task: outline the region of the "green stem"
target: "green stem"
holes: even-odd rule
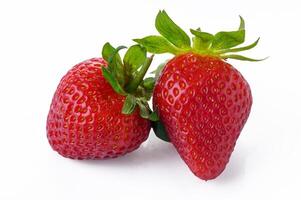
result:
[[[127,92],[130,93],[134,92],[143,80],[144,77],[149,67],[150,66],[154,56],[153,54],[151,57],[147,58],[145,62],[142,66],[137,75],[127,84],[126,89]]]
[[[198,37],[194,37],[193,40],[193,48],[196,49],[201,49],[201,42],[199,38]]]

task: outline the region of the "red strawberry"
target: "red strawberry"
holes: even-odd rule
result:
[[[230,65],[217,58],[201,56],[197,54],[188,53],[183,55],[177,56],[167,63],[155,87],[153,102],[155,107],[172,143],[173,143],[184,160],[193,172],[199,177],[206,180],[214,178],[222,172],[226,165],[233,150],[236,141],[249,115],[252,102],[251,92],[248,84],[239,72]]]
[[[161,122],[164,126],[168,136],[182,158],[194,174],[200,178],[206,180],[215,178],[225,169],[235,145],[236,141],[246,122],[249,115],[252,103],[252,97],[250,88],[247,82],[239,72],[232,66],[223,60],[227,58],[234,58],[242,60],[255,60],[238,55],[230,55],[226,53],[240,51],[249,49],[255,46],[258,41],[248,46],[239,48],[231,48],[244,42],[244,22],[242,18],[239,30],[230,32],[220,32],[214,35],[200,31],[200,29],[190,31],[195,35],[193,47],[191,47],[189,38],[184,31],[177,26],[168,16],[165,11],[159,13],[156,19],[156,27],[162,36],[149,36],[135,41],[146,47],[149,52],[156,53],[163,53],[168,52],[177,55],[166,64],[158,79],[154,89],[153,104]]]
[[[136,45],[130,48],[124,61],[129,71],[125,71],[116,49],[115,49],[107,43],[103,49],[103,57],[110,62],[107,68],[107,62],[101,58],[95,58],[87,60],[74,66],[62,79],[54,95],[51,105],[47,121],[47,135],[49,142],[53,149],[63,156],[75,159],[99,159],[116,157],[132,151],[136,149],[147,139],[150,129],[150,122],[144,112],[140,117],[139,110],[145,110],[145,106],[136,107],[136,103],[142,98],[136,91],[138,86],[142,83],[142,79],[145,73],[132,68],[136,68],[146,62],[144,69],[146,72],[151,60],[146,57],[146,51],[141,47]],[[138,51],[138,57],[140,56],[140,63],[134,63],[132,57],[137,55],[132,49]],[[130,94],[122,88],[130,84],[132,85]],[[131,75],[134,72],[140,75],[139,80]],[[135,80],[135,84],[131,83]]]

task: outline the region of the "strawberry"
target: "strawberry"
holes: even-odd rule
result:
[[[219,32],[214,35],[197,29],[190,32],[194,35],[192,47],[189,36],[178,26],[171,20],[165,11],[160,11],[156,19],[156,27],[161,36],[148,36],[141,39],[135,39],[136,42],[144,46],[149,52],[158,54],[163,53],[171,53],[176,56],[163,65],[163,69],[159,75],[154,89],[153,100],[154,109],[157,113],[160,120],[159,124],[155,128],[155,132],[160,132],[158,136],[165,140],[170,140],[177,150],[181,157],[196,176],[202,179],[207,180],[216,178],[225,168],[234,149],[237,140],[248,118],[251,109],[252,101],[250,86],[238,70],[224,60],[228,58],[241,60],[256,61],[257,60],[234,54],[228,54],[231,52],[236,52],[250,49],[257,44],[258,40],[252,44],[244,47],[234,47],[244,42],[245,35],[244,20],[240,17],[241,22],[238,30],[229,32]],[[167,136],[161,131],[165,129]]]
[[[129,48],[122,62],[118,52],[122,47],[115,49],[107,42],[103,48],[103,58],[93,58],[80,63],[76,65],[63,77],[58,86],[53,98],[47,120],[47,136],[50,144],[53,149],[63,156],[74,159],[96,159],[111,158],[123,155],[136,149],[147,139],[150,131],[149,110],[148,106],[146,102],[150,97],[149,89],[145,86],[145,81],[142,80],[151,62],[152,58],[147,58],[145,49],[139,45],[135,45]]]

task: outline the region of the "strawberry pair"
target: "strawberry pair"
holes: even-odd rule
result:
[[[214,179],[223,171],[232,153],[237,139],[246,122],[250,112],[252,103],[252,97],[250,87],[239,71],[224,61],[229,58],[241,60],[259,61],[232,53],[250,49],[257,45],[258,40],[250,45],[242,47],[235,47],[244,42],[245,34],[244,21],[242,17],[238,30],[229,32],[219,32],[214,35],[197,29],[190,30],[193,35],[193,45],[187,34],[169,18],[165,11],[160,11],[157,16],[155,25],[161,36],[150,36],[133,40],[139,44],[129,47],[122,60],[118,52],[125,47],[114,48],[108,42],[104,46],[102,52],[102,58],[96,58],[85,61],[73,67],[62,79],[54,95],[47,120],[47,137],[52,148],[65,157],[76,159],[98,159],[111,158],[123,155],[136,149],[146,140],[152,127],[158,137],[173,144],[182,158],[194,174],[204,180]],[[147,57],[147,52],[155,54],[168,53],[174,54],[174,58],[156,69],[156,77],[144,78],[154,56]],[[149,107],[148,101],[153,97],[153,113]]]

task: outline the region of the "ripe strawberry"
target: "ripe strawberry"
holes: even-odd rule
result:
[[[241,23],[238,31],[226,32],[220,32],[214,35],[198,30],[190,30],[195,37],[193,39],[194,43],[191,48],[190,40],[186,33],[169,18],[164,10],[157,15],[156,22],[156,28],[162,36],[149,36],[142,39],[136,39],[135,41],[143,45],[150,53],[165,53],[167,52],[175,54],[174,58],[167,62],[162,71],[158,79],[154,89],[153,104],[161,122],[164,126],[168,137],[175,147],[182,158],[194,174],[202,179],[207,180],[216,178],[225,168],[233,151],[236,141],[248,118],[252,103],[252,97],[249,85],[240,73],[230,64],[226,63],[224,59],[231,58],[243,60],[256,61],[256,60],[237,55],[227,54],[230,52],[236,52],[246,50],[255,46],[259,40],[247,47],[231,48],[240,44],[244,41],[245,32],[243,19],[241,17]]]
[[[177,56],[167,63],[155,87],[153,103],[166,130],[171,140],[184,160],[190,168],[196,175],[205,180],[214,178],[222,172],[226,165],[233,150],[236,141],[249,115],[252,102],[252,98],[250,88],[248,84],[239,72],[229,64],[219,59],[211,57],[189,53],[183,55]]]
[[[117,51],[122,48],[114,49],[108,42],[103,49],[103,56],[105,60],[101,58],[93,58],[80,63],[73,67],[62,79],[54,95],[51,105],[47,121],[47,135],[49,142],[53,149],[63,156],[75,159],[99,159],[116,157],[132,151],[138,148],[148,137],[150,129],[150,123],[148,119],[148,108],[145,100],[150,99],[140,95],[137,89],[139,87],[140,92],[146,90],[141,84],[143,83],[142,79],[152,59],[146,57],[146,53],[145,49],[137,45],[131,47],[127,52],[124,62],[124,67]],[[130,86],[127,90],[123,89],[127,86]],[[134,60],[138,57],[140,61]],[[134,73],[140,76],[133,76]],[[138,67],[142,68],[138,71]],[[135,106],[138,104],[139,108]]]

